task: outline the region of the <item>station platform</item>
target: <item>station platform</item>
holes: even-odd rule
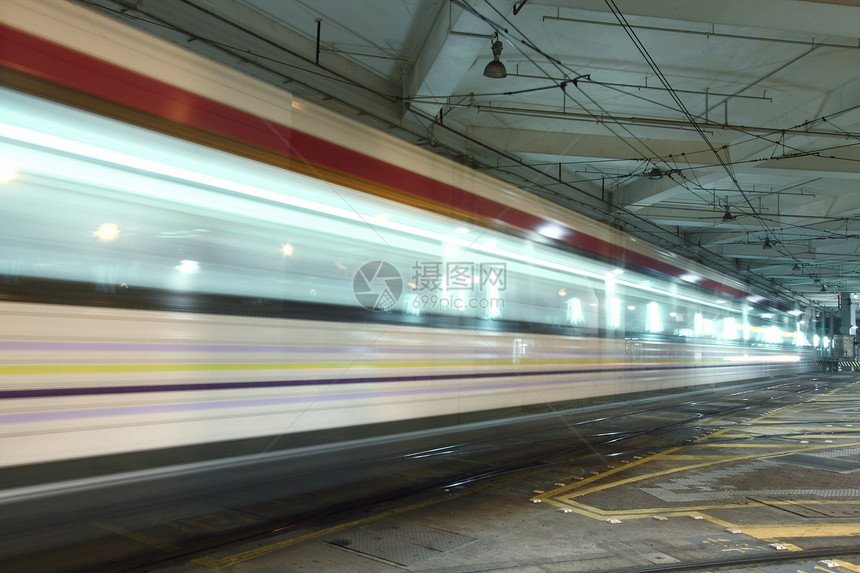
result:
[[[209,551],[172,565],[145,569],[165,573],[301,571],[469,573],[473,572],[522,573],[694,570],[783,573],[860,571],[860,375],[844,373],[840,385],[793,406],[743,409],[673,430],[682,443],[643,452],[626,443],[622,452],[605,447],[574,459],[547,460],[536,468],[464,484],[385,506],[369,507],[335,524],[282,531],[268,537]]]

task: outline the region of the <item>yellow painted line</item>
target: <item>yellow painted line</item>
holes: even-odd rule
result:
[[[783,501],[773,500],[766,503],[754,500],[741,504],[735,503],[704,505],[700,504],[688,506],[660,507],[653,507],[628,510],[605,510],[576,501],[565,498],[550,498],[542,501],[557,507],[568,508],[582,515],[602,520],[611,517],[628,520],[650,518],[657,514],[668,517],[687,516],[694,513],[701,514],[706,511],[769,506],[789,506],[801,504],[806,506],[814,504],[827,505],[860,504],[860,501],[811,500],[807,501]],[[725,527],[740,528],[744,527],[725,523]]]
[[[552,497],[563,497],[559,495],[568,492],[579,489],[594,482],[641,465],[648,463],[656,459],[661,459],[682,448],[672,448],[665,451],[615,468],[586,478],[563,487],[541,495],[537,498],[543,500]],[[624,484],[629,480],[625,480],[625,482],[613,482],[612,486]],[[576,496],[586,494],[577,492]],[[600,487],[605,490],[605,485]]]
[[[141,372],[212,371],[317,369],[392,368],[457,367],[500,367],[523,368],[525,374],[529,372],[523,367],[536,366],[556,366],[560,368],[575,366],[608,366],[619,365],[614,362],[572,361],[561,363],[549,361],[524,361],[515,365],[505,361],[460,361],[424,362],[334,362],[312,363],[148,363],[126,364],[34,364],[0,365],[0,375],[74,374]],[[656,362],[623,363],[632,366],[639,365],[676,364],[679,362]]]
[[[713,509],[739,508],[738,504],[665,508],[648,508],[624,511],[607,511],[575,501],[574,499],[616,487],[680,472],[721,464],[760,458],[760,452],[740,455],[722,456],[700,456],[693,454],[679,454],[688,447],[677,447],[607,471],[538,496],[540,500],[555,506],[570,509],[578,514],[596,519],[611,517],[619,519],[639,519],[657,514],[669,515],[687,515]],[[704,462],[684,465],[601,484],[594,483],[638,466],[650,463],[657,460],[665,461],[682,460],[698,460]],[[769,453],[773,456],[846,447],[855,444],[828,444],[824,445],[806,444],[787,449],[784,444],[777,444],[782,449]],[[798,503],[774,501],[771,505]],[[758,501],[746,505],[764,505]],[[698,448],[702,445],[695,445],[688,448]]]
[[[554,498],[564,501],[620,486],[684,471],[737,461],[761,458],[760,452],[746,454],[725,456],[706,456],[702,458],[693,458],[707,460],[702,463],[684,465],[665,469],[603,484],[587,487],[595,482],[656,460],[669,461],[688,454],[675,454],[685,447],[677,447],[598,474],[570,484],[558,490],[553,490],[537,497],[543,501]],[[768,457],[846,447],[860,445],[860,441],[837,444],[800,444],[796,447],[786,448],[785,444],[781,444],[782,449],[771,452]],[[702,446],[688,446],[694,448]]]
[[[423,362],[358,363],[354,362],[325,362],[321,363],[192,363],[82,364],[30,365],[0,365],[0,375],[70,374],[116,373],[133,372],[175,372],[198,371],[278,370],[381,368],[425,367],[466,366],[506,366],[502,363],[488,363],[484,364],[447,362],[443,363]]]
[[[772,525],[736,525],[743,533],[764,540],[776,540],[786,538],[841,537],[847,537],[860,536],[860,523],[840,523],[836,524],[794,524]]]
[[[706,515],[702,512],[713,510],[738,509],[738,504],[703,505],[666,508],[646,508],[631,510],[603,510],[599,508],[574,501],[561,501],[557,499],[548,499],[544,502],[558,508],[566,508],[580,515],[602,521],[608,518],[614,518],[624,520],[649,519],[656,515],[667,517],[687,517],[693,514]],[[764,504],[752,501],[749,505],[763,506]],[[724,527],[730,527],[729,523]]]
[[[851,499],[841,500],[818,500],[814,499],[806,500],[775,500],[772,502],[768,501],[767,505],[856,505],[860,504],[860,500]]]
[[[720,439],[741,439],[753,437],[765,438],[796,439],[802,439],[806,440],[813,439],[829,439],[833,440],[842,439],[853,439],[856,434],[860,433],[860,428],[858,431],[854,432],[849,435],[828,433],[801,434],[785,433],[787,434],[776,435],[769,433],[757,432],[754,430],[739,434],[733,434],[721,436]],[[750,447],[772,447],[768,445],[760,446],[740,444],[737,443],[725,445],[712,445],[703,442],[702,446],[743,448]],[[832,432],[833,428],[829,428],[828,431]]]
[[[735,426],[726,428],[722,430],[718,430],[710,435],[710,437],[732,437],[736,438],[745,437],[749,434],[740,433],[746,428],[754,427],[757,424],[765,425],[770,424],[772,419],[785,415],[790,420],[799,418],[803,418],[803,408],[810,405],[813,405],[820,400],[845,388],[839,388],[821,396],[815,396],[799,404],[782,407],[759,417],[751,420],[740,427]],[[711,421],[715,421],[729,417],[733,414],[729,414],[720,418],[715,418]],[[784,420],[779,423],[785,423]]]
[[[765,449],[784,448],[786,443],[782,442],[783,443],[770,443],[766,444],[760,443],[745,443],[741,444],[737,443],[705,443],[696,445],[697,448],[712,448],[717,449],[721,448],[742,449]]]
[[[720,455],[716,453],[710,454],[673,454],[665,459],[672,460],[720,460],[727,456]],[[783,443],[780,447],[784,447]]]
[[[855,564],[840,560],[833,560],[839,567],[844,568],[848,570],[856,573],[860,573],[860,566]]]
[[[640,475],[588,488],[580,489],[583,485],[587,485],[595,481],[629,469],[633,466],[661,458],[670,462],[673,456],[669,454],[682,448],[676,448],[660,454],[619,467],[573,484],[563,489],[568,490],[573,497],[578,497],[619,486],[690,470],[702,468],[720,464],[759,458],[759,453],[728,456],[714,456],[706,462],[695,464],[688,464],[672,468],[668,468],[654,472]],[[776,452],[770,455],[788,454],[812,450],[807,444],[800,448],[793,448]],[[560,496],[552,492],[543,495],[565,499],[570,496]],[[827,447],[845,447],[845,444],[837,445],[828,443]],[[818,449],[828,449],[826,448],[814,448]]]

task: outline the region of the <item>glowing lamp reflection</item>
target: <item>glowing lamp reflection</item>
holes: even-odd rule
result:
[[[12,162],[8,160],[0,159],[0,183],[5,183],[9,182],[17,176],[18,170],[16,165]]]
[[[182,260],[179,265],[174,268],[179,271],[186,274],[191,274],[195,273],[199,271],[199,264],[197,261],[189,260]]]
[[[111,223],[104,223],[92,234],[102,241],[110,241],[115,239],[118,235],[120,231],[118,225]]]
[[[778,355],[732,355],[723,357],[725,361],[734,362],[774,362],[778,363],[793,362],[797,362],[801,360],[801,357],[797,355],[786,355],[780,354]]]

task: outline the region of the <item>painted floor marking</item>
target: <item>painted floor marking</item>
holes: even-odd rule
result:
[[[716,448],[723,447],[747,449],[753,448],[778,450],[767,455],[808,452],[840,448],[856,444],[818,444],[798,445],[786,448],[786,444],[729,444],[695,443],[688,446],[677,447],[612,469],[535,497],[556,507],[569,509],[573,512],[590,518],[604,520],[609,516],[621,519],[646,519],[658,514],[668,517],[685,517],[695,512],[708,521],[725,528],[737,528],[733,525],[702,512],[709,510],[739,508],[739,504],[698,505],[694,507],[646,508],[624,511],[608,511],[575,501],[577,497],[654,477],[725,463],[759,458],[762,454],[697,456],[678,452],[691,448],[702,447]],[[207,555],[190,562],[212,569],[222,569],[287,548],[302,542],[314,540],[334,533],[433,505],[451,499],[448,494],[390,510],[371,516],[311,532],[253,549],[223,556]],[[653,472],[644,476],[635,476],[609,484],[594,484],[598,481],[655,461],[679,461],[690,455],[689,461],[703,462]],[[743,525],[743,533],[758,539],[769,540],[778,537],[791,538],[798,527],[810,531],[809,525],[797,526]],[[843,388],[811,399],[799,405],[780,408],[746,423],[741,427],[735,426],[711,433],[703,439],[711,439],[747,428],[749,424],[760,424],[787,411],[802,408],[816,401],[822,401]],[[817,526],[818,536],[860,535],[860,524],[840,524]],[[860,569],[846,562],[840,562],[841,567],[860,573]],[[471,494],[492,485],[488,483],[470,489]],[[788,549],[797,550],[801,548],[788,544]],[[749,506],[764,505],[752,501]],[[811,429],[804,426],[804,435]],[[802,419],[803,413],[797,413],[798,419]],[[841,404],[845,401],[832,399]]]
[[[712,432],[687,446],[672,448],[537,496],[540,500],[558,508],[569,509],[574,513],[597,520],[612,518],[621,520],[648,519],[656,515],[668,517],[681,517],[696,513],[711,522],[726,528],[738,528],[751,537],[769,541],[791,538],[860,536],[860,523],[773,525],[749,525],[737,526],[703,513],[707,511],[747,507],[761,507],[766,504],[752,500],[742,505],[738,503],[666,507],[653,507],[628,510],[606,510],[575,500],[590,494],[659,477],[721,464],[759,459],[765,454],[768,458],[795,453],[819,453],[855,447],[860,444],[856,439],[856,429],[845,435],[841,421],[799,426],[790,420],[807,421],[807,416],[826,402],[844,404],[848,401],[855,401],[857,382],[847,387],[836,389],[822,396],[816,396],[798,405],[781,408],[749,421]],[[706,443],[701,441],[719,438],[761,436],[765,439],[772,437],[774,430],[785,430],[787,435],[776,435],[778,439],[807,439],[815,441],[809,444],[775,443],[766,444],[726,443]],[[596,483],[647,464],[673,462],[689,462],[680,466],[601,483]],[[748,450],[757,450],[751,453],[728,455],[690,453],[697,448]],[[859,504],[858,500],[838,501],[810,499],[803,504]],[[776,501],[775,505],[788,506],[802,502],[793,501]],[[764,435],[755,432],[757,425],[768,428]],[[838,443],[824,443],[824,439],[833,440]],[[804,433],[792,434],[800,428]],[[789,544],[789,549],[801,549]]]

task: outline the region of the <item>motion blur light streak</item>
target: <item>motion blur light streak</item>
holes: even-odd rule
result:
[[[26,173],[2,199],[0,277],[0,466],[11,466],[230,442],[245,444],[307,432],[324,441],[337,428],[401,427],[441,419],[471,420],[537,405],[585,400],[620,401],[635,394],[789,374],[809,368],[811,351],[788,344],[773,323],[792,331],[798,320],[759,300],[746,312],[746,284],[631,238],[618,229],[567,211],[460,164],[391,140],[389,136],[247,77],[231,85],[229,70],[165,43],[157,56],[150,51],[158,41],[80,6],[57,0],[8,0],[18,9],[4,12],[2,29],[45,56],[20,64],[21,50],[0,50],[4,64],[29,77],[19,92],[0,87],[0,154]],[[354,277],[369,262],[387,265],[412,291],[388,291],[385,308],[362,305],[357,294],[380,296],[375,283],[359,294]],[[84,84],[71,96],[61,70],[39,68],[43,61],[72,61],[118,86],[115,94],[94,93]],[[171,109],[187,98],[202,112],[156,118],[151,110]],[[196,71],[156,82],[143,71],[155,66]],[[745,341],[720,339],[728,317],[744,325]],[[346,157],[339,172],[326,162],[302,164],[297,157]],[[288,157],[270,147],[273,131],[293,144]],[[93,238],[93,228],[109,221],[101,234],[120,238],[100,245]],[[203,116],[216,110],[232,136]],[[217,103],[201,86],[218,84]],[[663,330],[662,312],[676,314]],[[248,108],[265,100],[266,114]],[[135,118],[134,126],[106,116]],[[678,278],[695,275],[696,285]],[[118,37],[116,50],[104,48]]]
[[[730,362],[760,362],[763,360],[768,362],[781,363],[791,363],[800,361],[802,357],[795,355],[787,355],[775,354],[773,355],[769,355],[765,358],[754,355],[733,355],[725,356],[723,360]]]
[[[179,271],[186,274],[192,274],[196,273],[200,270],[200,266],[197,261],[189,260],[182,260],[179,265],[175,267]]]
[[[0,159],[0,183],[7,183],[13,180],[17,176],[18,170],[17,165],[13,162],[9,160],[4,159]]]

